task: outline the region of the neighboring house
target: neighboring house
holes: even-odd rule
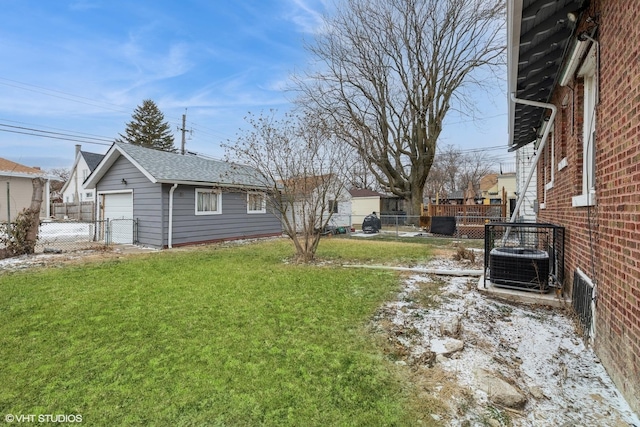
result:
[[[483,204],[498,204],[502,203],[501,191],[498,187],[498,173],[493,173],[484,176],[480,179],[479,186],[481,196],[483,200]]]
[[[25,166],[6,159],[0,158],[0,222],[14,221],[18,214],[24,209],[30,207],[33,194],[33,186],[32,179],[39,177],[45,179],[45,184],[43,188],[43,196],[40,213],[40,218],[48,218],[50,214],[49,186],[51,177],[38,168]]]
[[[365,217],[375,211],[379,216],[381,211],[381,199],[385,195],[368,189],[350,189],[349,193],[351,197],[350,205],[351,219],[351,225],[354,227],[359,227],[362,223]]]
[[[508,0],[508,86],[512,99],[509,105],[510,144],[512,150],[532,144],[536,150],[538,222],[554,224],[565,227],[564,257],[566,293],[572,296],[573,305],[602,363],[619,389],[636,412],[640,412],[640,165],[640,63],[638,56],[640,29],[636,20],[640,13],[640,2],[603,0],[569,1]],[[577,305],[582,294],[584,304]]]
[[[184,155],[151,149],[124,143],[114,143],[85,183],[86,189],[96,191],[98,203],[97,217],[100,221],[109,219],[114,243],[132,243],[135,235],[136,244],[160,248],[243,238],[251,238],[280,235],[282,231],[279,216],[270,209],[267,202],[268,195],[255,170],[248,167],[191,155]]]
[[[62,196],[62,202],[67,203],[75,203],[95,200],[94,194],[93,190],[85,189],[84,182],[101,161],[104,155],[85,151],[81,151],[81,145],[75,145],[75,158],[68,181],[64,185],[61,190]]]
[[[513,212],[515,205],[517,195],[516,188],[516,173],[505,173],[495,174],[495,173],[484,176],[480,180],[479,186],[483,204],[500,204],[507,203],[507,212]]]
[[[295,216],[296,229],[301,232],[304,228],[304,223],[310,219],[308,215],[312,213],[318,221],[321,215],[324,221],[331,215],[327,227],[349,227],[351,210],[349,195],[342,184],[335,175],[327,174],[297,178],[293,178],[283,183],[287,187],[286,191],[293,199],[292,208],[294,212],[287,212],[287,217],[291,224]]]

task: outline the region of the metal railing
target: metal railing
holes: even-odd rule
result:
[[[593,311],[595,303],[594,302],[594,284],[584,275],[579,270],[574,271],[574,276],[572,292],[572,306],[582,327],[583,337],[587,339],[591,338],[593,334]]]
[[[489,281],[496,286],[530,291],[547,292],[551,288],[562,289],[564,285],[564,228],[553,224],[539,223],[518,223],[494,222],[486,225],[484,243],[484,286]]]

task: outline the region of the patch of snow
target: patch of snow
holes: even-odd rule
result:
[[[640,426],[640,420],[618,391],[592,349],[577,335],[570,317],[560,309],[554,309],[505,303],[479,292],[468,277],[439,276],[438,281],[445,280],[437,308],[426,309],[413,302],[412,295],[418,291],[420,283],[434,280],[433,276],[416,273],[405,279],[404,287],[395,300],[385,305],[380,312],[395,328],[396,338],[408,351],[407,362],[420,361],[425,352],[445,353],[448,337],[444,336],[441,325],[452,319],[460,322],[460,332],[457,338],[465,343],[463,348],[447,357],[437,357],[437,366],[454,375],[459,386],[472,391],[474,398],[472,407],[465,409],[463,417],[453,406],[448,426],[481,425],[486,419],[488,407],[493,405],[475,373],[480,369],[493,373],[498,378],[506,379],[526,396],[527,401],[522,411],[507,411],[513,426]],[[467,269],[469,264],[446,259],[435,259],[425,267],[431,269]],[[413,333],[397,333],[409,330]]]
[[[378,233],[366,233],[358,231],[357,231],[350,234],[351,237],[355,237],[368,238],[373,237],[378,235]]]

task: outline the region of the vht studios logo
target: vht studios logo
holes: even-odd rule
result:
[[[31,423],[35,422],[44,423],[82,423],[82,415],[78,414],[6,414],[4,418],[5,422],[10,423],[20,423],[27,422]]]

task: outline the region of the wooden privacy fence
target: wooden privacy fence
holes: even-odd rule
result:
[[[484,227],[487,222],[499,220],[505,220],[507,217],[507,206],[504,202],[503,204],[478,205],[478,204],[469,205],[457,204],[429,204],[423,208],[423,214],[420,218],[420,226],[426,229],[430,229],[431,225],[431,221],[433,217],[444,217],[455,218],[455,237],[466,236],[470,238],[484,238]]]
[[[81,221],[91,221],[95,220],[95,203],[92,201],[85,201],[87,202],[73,203],[53,203],[52,205],[51,214],[58,219],[73,219]]]

